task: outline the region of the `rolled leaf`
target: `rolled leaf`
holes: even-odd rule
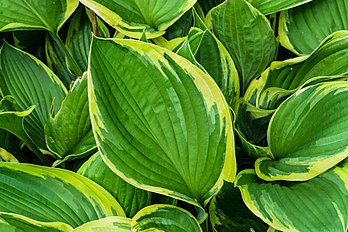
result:
[[[296,183],[282,182],[268,183],[258,179],[253,170],[245,170],[237,175],[236,183],[242,194],[244,202],[253,213],[275,229],[282,231],[329,231],[346,232],[348,223],[348,209],[347,211],[348,197],[347,181],[348,179],[348,166],[346,160],[345,162],[315,178],[305,182],[294,182]]]
[[[0,198],[2,203],[0,206],[0,212],[19,214],[37,221],[46,222],[62,222],[74,227],[81,225],[89,221],[110,216],[124,216],[124,212],[116,200],[104,189],[87,178],[66,170],[39,166],[28,164],[4,163],[0,163]]]
[[[132,220],[132,231],[137,231],[141,232],[157,230],[160,231],[164,231],[187,232],[187,231],[194,232],[202,232],[198,222],[190,213],[185,210],[181,208],[169,205],[153,205],[145,208],[136,214]]]
[[[82,157],[96,149],[96,145],[92,130],[89,113],[88,103],[87,80],[87,73],[81,79],[77,79],[66,97],[63,101],[60,109],[54,117],[50,117],[45,126],[45,137],[47,146],[53,154],[55,154],[56,158],[65,161],[80,157]]]
[[[278,1],[270,0],[247,0],[247,1],[261,12],[261,13],[266,15],[274,13],[288,9],[300,6],[301,5],[313,1],[311,0],[276,0]]]
[[[78,171],[78,173],[92,180],[104,188],[115,197],[115,198],[120,204],[128,217],[132,217],[140,210],[149,204],[150,198],[150,193],[146,191],[137,188],[129,184],[120,177],[118,176],[107,166],[98,152],[87,161],[83,165]]]
[[[345,0],[316,0],[297,8],[282,12],[280,17],[279,28],[280,41],[282,45],[297,54],[310,54],[326,37],[335,32],[341,30],[348,30],[348,2]]]
[[[57,222],[42,222],[31,219],[20,215],[7,213],[0,213],[0,220],[2,219],[8,225],[12,227],[12,230],[8,229],[9,230],[2,230],[9,232],[9,231],[22,232],[28,231],[33,232],[70,232],[74,229],[72,227],[65,223]],[[0,230],[1,228],[1,223],[0,225]]]
[[[258,77],[275,58],[277,50],[278,43],[273,31],[267,18],[251,5],[243,0],[227,0],[222,4],[210,11],[207,17],[208,25],[212,25],[214,33],[217,37],[225,46],[231,55],[235,63],[241,77],[241,84],[242,92],[244,93],[250,81],[254,78]]]
[[[58,0],[54,1],[50,0],[18,0],[14,2],[11,0],[2,0],[0,3],[0,31],[6,31],[20,29],[44,29],[57,34],[58,31],[64,23],[75,10],[77,8],[79,1],[77,0]]]
[[[110,40],[94,39],[90,56],[89,91],[90,108],[93,128],[97,143],[104,160],[111,169],[128,182],[135,186],[149,191],[171,196],[189,202],[198,206],[215,194],[221,186],[223,178],[230,181],[234,179],[235,171],[235,154],[234,156],[232,125],[228,106],[221,92],[212,78],[185,59],[167,50],[154,45],[137,41],[116,39]]]
[[[348,82],[331,82],[315,85],[301,90],[297,92],[286,101],[277,109],[272,118],[268,130],[268,143],[274,158],[260,158],[256,161],[255,166],[256,172],[259,177],[265,180],[280,180],[299,181],[308,180],[326,171],[348,157],[348,143],[347,139],[348,133]]]
[[[166,29],[170,26],[177,20],[196,3],[196,0],[173,0],[171,1],[159,0],[99,0],[79,0],[81,2],[97,14],[109,24],[117,29],[117,30],[126,35],[133,38],[140,38],[143,31],[145,29],[147,38],[150,39],[163,35]]]
[[[44,127],[50,114],[51,107],[54,113],[59,109],[60,105],[66,94],[66,90],[62,83],[56,75],[40,61],[36,58],[5,43],[1,50],[0,58],[1,62],[0,75],[0,87],[3,94],[13,96],[20,110],[25,110],[32,105],[36,106],[33,112],[25,118],[24,127],[28,134],[40,149],[47,149],[46,147],[44,135]]]

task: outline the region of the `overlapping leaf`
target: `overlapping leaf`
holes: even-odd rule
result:
[[[302,6],[281,13],[279,33],[280,35],[280,41],[285,47],[298,54],[310,54],[326,37],[335,32],[341,30],[348,30],[348,2],[345,0],[316,0]]]
[[[70,160],[76,158],[82,157],[96,149],[95,141],[92,130],[92,126],[90,120],[88,103],[87,80],[87,73],[81,79],[77,79],[66,97],[62,103],[61,107],[54,117],[50,117],[45,126],[45,137],[48,148],[55,154],[56,158],[62,161]]]
[[[299,88],[305,84],[316,83],[338,79],[348,72],[347,60],[348,58],[348,31],[340,31],[331,35],[310,55],[279,62],[273,62],[268,70],[265,71],[259,79],[252,82],[245,95],[245,98],[251,103],[258,107],[266,109],[275,109],[285,99],[293,93]]]
[[[197,205],[201,204],[215,194],[221,186],[223,179],[233,180],[235,172],[235,161],[233,143],[232,125],[228,107],[222,94],[213,79],[188,61],[173,53],[157,46],[137,41],[125,40],[108,40],[94,39],[90,57],[90,68],[89,87],[90,107],[92,114],[92,123],[98,146],[107,165],[120,176],[137,187],[178,198]]]
[[[166,29],[178,19],[195,4],[196,0],[173,0],[169,1],[163,0],[107,0],[79,0],[106,21],[109,24],[125,35],[135,38],[140,38],[143,31],[145,29],[147,38],[154,38],[163,35]]]
[[[62,222],[74,227],[81,225],[89,221],[110,216],[125,216],[123,211],[118,203],[106,190],[84,177],[69,171],[60,169],[44,167],[27,164],[5,163],[0,163],[0,200],[1,198],[0,212],[11,213],[22,215],[31,219],[43,222]]]
[[[311,0],[278,0],[276,1],[272,0],[246,0],[261,12],[261,13],[265,14],[265,15],[274,13],[288,9],[296,7],[299,7],[297,6],[313,1]]]
[[[132,217],[140,210],[149,204],[150,198],[150,193],[146,191],[137,188],[129,184],[122,179],[113,172],[105,163],[99,153],[97,153],[89,159],[78,171],[78,173],[92,180],[104,188],[113,195],[123,208],[125,212],[128,217]]]
[[[48,119],[52,107],[54,112],[56,112],[65,96],[66,89],[56,75],[41,62],[36,58],[13,47],[5,43],[1,50],[0,87],[4,95],[12,95],[14,98],[20,110],[25,110],[30,106],[35,105],[35,108],[33,112],[25,118],[24,126],[28,134],[33,140],[36,145],[41,149],[46,149],[46,146],[44,136],[44,127]]]
[[[239,173],[236,180],[236,184],[242,193],[243,199],[250,210],[257,216],[276,229],[282,231],[329,231],[346,232],[348,223],[347,221],[348,217],[348,191],[347,187],[348,171],[348,166],[346,161],[336,167],[309,181],[305,182],[288,183],[282,182],[267,183],[257,178],[253,170],[246,170]]]
[[[257,160],[255,164],[256,173],[259,177],[266,180],[287,180],[291,181],[302,180],[308,180],[326,171],[348,157],[348,143],[347,139],[348,133],[348,82],[340,82],[339,81],[315,85],[304,89],[297,92],[281,105],[274,114],[271,120],[268,131],[268,143],[274,158],[264,157]]]
[[[208,25],[212,25],[214,33],[221,42],[225,45],[232,57],[240,74],[242,91],[244,93],[250,81],[254,78],[258,77],[271,62],[275,59],[278,43],[273,31],[267,18],[251,5],[243,0],[228,0],[211,11],[207,17]]]

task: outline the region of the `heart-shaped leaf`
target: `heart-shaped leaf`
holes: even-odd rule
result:
[[[89,91],[90,108],[93,128],[98,145],[104,160],[111,169],[124,179],[139,188],[178,198],[196,205],[201,205],[218,191],[222,184],[222,179],[233,180],[235,173],[234,141],[229,108],[220,90],[211,77],[185,59],[167,50],[154,45],[138,41],[113,39],[114,40],[94,39],[90,56]]]
[[[267,180],[284,180],[297,181],[308,180],[326,171],[348,157],[348,143],[347,139],[348,133],[348,82],[341,82],[337,81],[312,86],[298,91],[280,106],[276,111],[271,120],[268,130],[268,143],[274,158],[264,157],[257,160],[255,164],[256,172],[260,178]]]

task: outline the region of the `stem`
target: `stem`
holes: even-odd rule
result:
[[[95,12],[91,11],[91,19],[93,32],[95,36],[99,36],[98,29],[97,20]]]
[[[50,32],[50,33],[52,37],[64,53],[71,66],[72,72],[77,75],[80,76],[83,74],[80,68],[75,60],[72,56],[68,49],[67,49],[65,45],[61,39],[57,34]]]

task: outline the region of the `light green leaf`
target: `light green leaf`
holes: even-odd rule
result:
[[[282,61],[273,62],[268,70],[266,70],[258,80],[253,80],[244,97],[255,106],[266,109],[274,109],[278,107],[281,102],[303,85],[309,85],[311,82],[316,83],[338,79],[348,72],[347,60],[348,58],[348,31],[340,31],[331,35],[310,55]]]
[[[66,41],[66,46],[68,50],[69,50],[79,66],[81,70],[86,71],[88,66],[88,57],[90,46],[92,39],[92,35],[93,29],[91,21],[88,16],[84,7],[82,7],[77,10],[72,19],[69,27],[67,36]],[[98,34],[102,37],[111,37],[108,30],[100,19],[96,18],[97,24],[96,26]]]
[[[277,182],[269,183],[258,179],[253,170],[245,170],[237,175],[236,183],[242,194],[244,202],[253,213],[275,229],[282,231],[300,232],[309,231],[325,231],[346,232],[348,223],[348,212],[347,208],[348,202],[348,182],[348,168],[347,161],[341,164],[317,177],[305,182]]]
[[[257,160],[255,164],[256,173],[261,178],[267,180],[280,180],[299,181],[308,180],[326,171],[348,157],[348,143],[347,139],[348,133],[348,82],[343,82],[336,81],[315,85],[298,91],[280,106],[276,111],[271,120],[268,130],[268,144],[275,159],[264,157]]]
[[[223,179],[233,181],[236,169],[235,164],[234,141],[231,118],[228,106],[221,92],[212,78],[185,59],[167,50],[151,44],[130,40],[107,40],[95,39],[92,44],[92,48],[90,56],[89,91],[90,108],[93,128],[97,143],[104,160],[111,169],[128,182],[135,186],[149,191],[171,196],[188,202],[200,206],[218,191],[222,184]]]
[[[288,9],[300,6],[301,5],[313,1],[311,0],[275,0],[277,1],[271,0],[247,0],[248,2],[256,8],[262,13],[266,15],[274,13]]]
[[[123,211],[119,204],[107,191],[87,178],[66,170],[33,165],[29,164],[0,163],[0,197],[1,203],[0,208],[0,212],[19,214],[37,221],[46,222],[61,222],[66,223],[73,227],[76,227],[89,221],[110,216],[125,216]]]
[[[146,191],[137,188],[129,184],[122,179],[118,176],[107,166],[98,152],[87,161],[83,165],[78,171],[78,173],[92,180],[104,188],[115,197],[115,198],[120,204],[128,217],[132,217],[140,210],[149,204],[150,198],[150,193]]]
[[[4,149],[0,147],[0,162],[13,162],[18,163],[18,161],[15,156],[14,156],[10,153]]]
[[[131,227],[131,219],[127,218],[114,216],[115,217],[108,217],[101,219],[89,222],[73,230],[73,232],[125,232],[132,232]]]
[[[217,196],[214,197],[210,205],[209,210],[209,218],[212,225],[214,229],[214,231],[219,232],[246,231],[257,231],[264,232],[268,230],[268,225],[264,223],[261,219],[256,216],[248,209],[244,203],[239,190],[231,183],[225,182],[223,187],[220,191]]]
[[[279,28],[280,41],[282,45],[297,54],[310,54],[326,37],[335,32],[341,30],[348,30],[348,2],[345,0],[316,0],[302,6],[282,12],[280,17]]]
[[[55,154],[56,158],[64,161],[82,157],[95,150],[96,150],[96,145],[90,120],[88,103],[87,80],[87,72],[81,79],[77,79],[62,104],[60,109],[54,117],[50,117],[45,126],[45,137],[47,146],[51,152]]]
[[[44,127],[49,117],[51,108],[55,112],[59,109],[60,105],[66,94],[66,90],[62,83],[54,73],[35,57],[17,49],[6,43],[5,43],[1,49],[0,60],[1,64],[0,71],[0,87],[3,94],[13,96],[20,110],[25,110],[32,105],[36,106],[32,113],[25,118],[24,127],[28,134],[40,149],[47,149],[46,147],[44,135]]]
[[[72,227],[65,223],[57,222],[42,222],[31,219],[20,215],[8,213],[5,213],[1,212],[0,215],[0,219],[4,220],[7,224],[13,227],[14,231],[19,232],[70,232],[74,229]],[[10,232],[7,230],[1,230],[3,231]]]
[[[175,206],[167,205],[153,205],[145,208],[136,214],[132,220],[132,231],[144,232],[147,231],[163,231],[188,232],[186,231],[195,232],[202,232],[198,222],[189,212],[181,208]]]
[[[20,29],[44,29],[56,34],[64,23],[75,10],[77,8],[79,1],[77,0],[54,0],[56,1],[48,0],[19,0],[15,1],[9,0],[2,0],[0,3],[0,31],[6,31]]]
[[[170,26],[177,20],[196,3],[196,0],[172,0],[170,1],[162,0],[98,0],[79,0],[81,2],[97,14],[109,24],[117,29],[117,30],[126,35],[133,38],[140,38],[144,28],[146,31],[146,37],[149,39],[163,35],[166,29]]]
[[[241,77],[241,88],[243,93],[244,93],[250,81],[254,78],[258,77],[274,59],[277,51],[278,43],[273,31],[267,18],[251,5],[243,0],[227,0],[222,4],[210,11],[207,17],[207,26],[212,25],[214,33],[217,37],[225,46],[231,55],[235,63]]]

